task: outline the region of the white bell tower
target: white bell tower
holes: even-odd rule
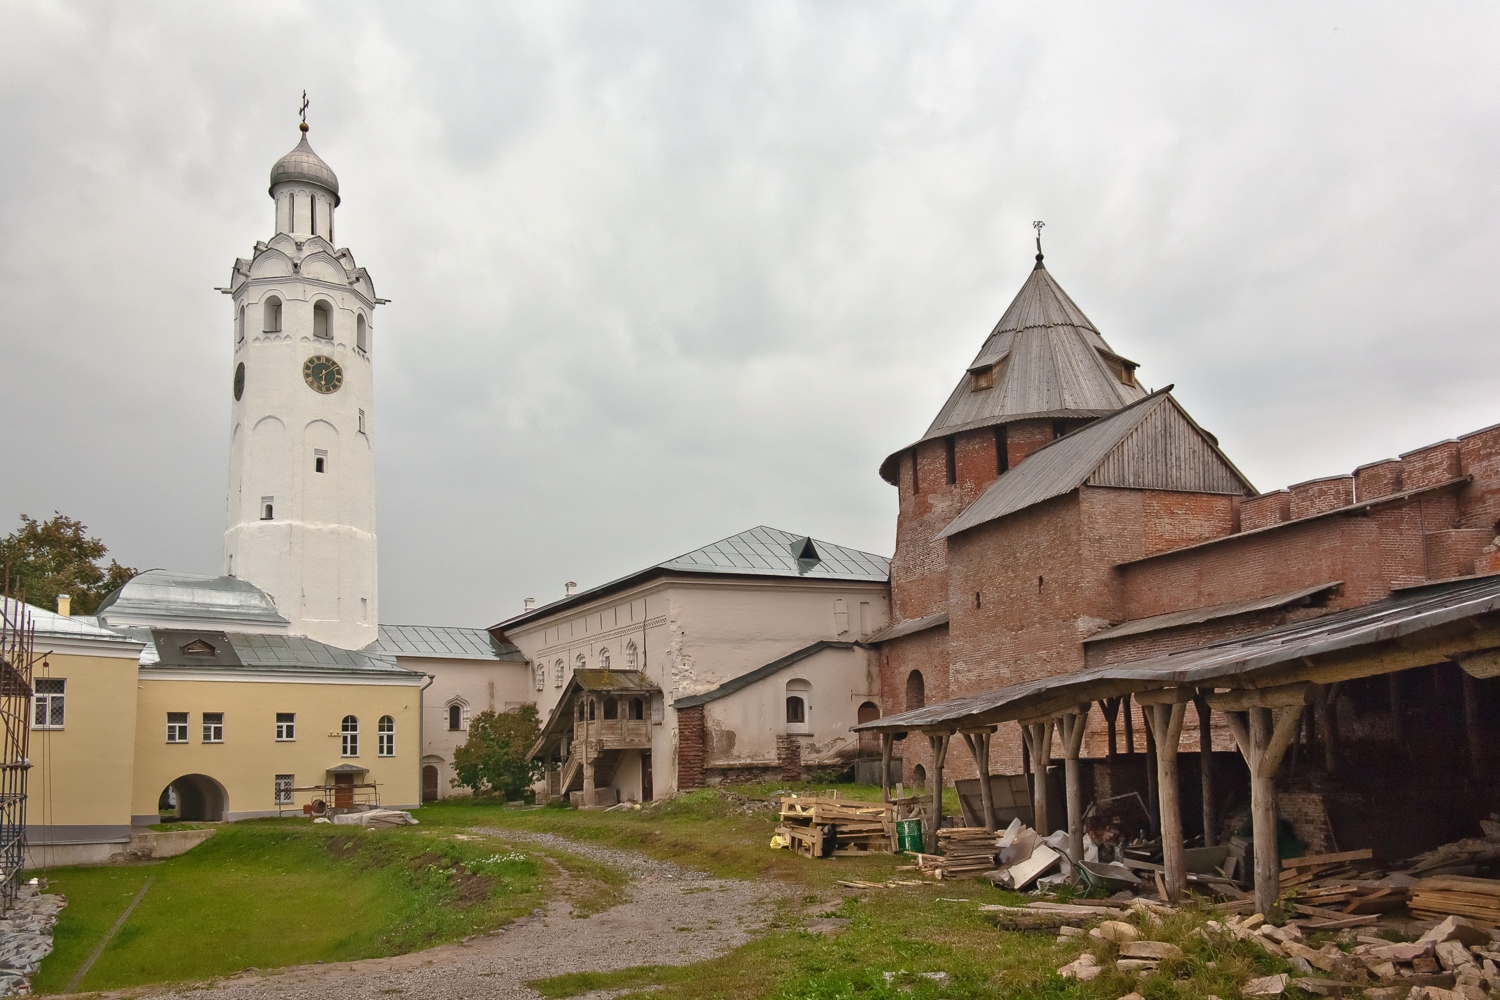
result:
[[[373,315],[378,303],[369,274],[335,243],[335,210],[340,202],[338,178],[310,147],[304,119],[300,143],[272,167],[269,192],[275,206],[275,236],[255,245],[253,257],[236,261],[228,290],[234,301],[231,433],[224,573],[252,583],[269,594],[295,634],[353,650],[377,640],[378,602],[374,488]]]

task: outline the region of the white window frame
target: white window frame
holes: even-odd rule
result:
[[[188,729],[190,723],[189,712],[167,712],[166,740],[167,744],[189,744]]]
[[[293,789],[295,785],[295,774],[277,774],[274,778],[274,801],[277,806],[285,806],[294,805]]]
[[[377,723],[377,757],[388,758],[395,756],[395,724],[393,716],[382,716]]]
[[[341,756],[345,758],[359,758],[359,723],[357,718],[351,715],[345,717],[341,722],[340,734],[341,738]],[[349,720],[353,720],[353,728],[349,727]]]
[[[61,730],[65,728],[65,679],[61,678],[46,677],[34,679],[34,705],[32,717],[33,724],[32,728],[38,730]],[[50,691],[39,690],[42,684],[57,685],[57,689]]]
[[[204,712],[202,716],[202,742],[206,744],[222,744],[224,740],[224,712]],[[209,721],[213,718],[217,721]]]
[[[276,717],[275,738],[276,742],[295,742],[296,712],[277,712]]]

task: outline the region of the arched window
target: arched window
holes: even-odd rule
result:
[[[332,339],[332,327],[331,308],[327,302],[319,301],[314,306],[314,337]]]
[[[591,697],[586,699],[587,711],[587,719],[593,722],[596,718],[597,707],[595,699]]]
[[[611,660],[608,648],[599,650],[599,661],[600,669],[607,671],[611,669]]]
[[[625,669],[630,670],[639,670],[639,654],[638,649],[634,641],[627,642],[625,653]]]
[[[546,665],[542,663],[536,664],[534,672],[535,676],[535,688],[538,692],[544,690],[545,685]]]
[[[356,330],[356,345],[358,350],[362,352],[368,352],[368,329],[366,320],[362,313],[357,317]]]
[[[577,708],[577,721],[584,721],[586,717],[586,708],[585,710],[586,699],[578,701]]]
[[[913,775],[913,784],[918,787],[925,787],[926,777],[927,777],[924,765],[918,764],[914,766]]]
[[[857,723],[862,724],[872,722],[880,719],[880,711],[878,705],[872,701],[866,701],[857,708]],[[880,746],[880,738],[879,733],[864,731],[858,734],[859,749],[862,754],[878,751]]]
[[[810,683],[804,679],[793,679],[786,683],[786,721],[790,732],[805,732],[810,713]]]
[[[310,195],[310,231],[312,235],[318,235],[317,224],[317,200],[315,195]]]
[[[463,729],[462,706],[456,702],[448,706],[448,729],[451,731],[459,731]]]
[[[387,715],[380,718],[377,725],[378,757],[393,757],[395,753],[395,722],[392,716]]]
[[[632,720],[642,720],[644,717],[644,700],[639,697],[634,697],[629,700],[628,707],[628,718]]]
[[[555,664],[555,686],[560,687],[565,683],[565,663],[562,659],[558,659]]]
[[[341,726],[341,756],[346,757],[359,757],[359,723],[357,717],[349,715],[343,718]]]
[[[282,302],[277,296],[271,296],[266,299],[263,309],[263,332],[280,332],[282,328]]]
[[[236,343],[243,343],[246,335],[245,331],[247,311],[247,306],[242,306],[237,317],[236,328]]]
[[[880,718],[880,712],[878,707],[873,701],[866,701],[860,705],[857,711],[857,722],[861,724],[875,721]]]
[[[583,653],[577,655],[575,662],[575,670],[582,670],[586,669],[586,659]]]
[[[605,697],[603,704],[603,718],[607,721],[617,720],[619,717],[619,705],[618,700],[614,697]]]
[[[925,707],[925,685],[923,677],[919,670],[912,670],[908,677],[906,687],[906,698],[905,709],[909,711]]]

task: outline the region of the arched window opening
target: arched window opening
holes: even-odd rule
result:
[[[639,652],[635,642],[632,641],[627,643],[625,654],[625,662],[627,670],[639,670]]]
[[[804,731],[809,720],[811,683],[804,679],[793,679],[786,683],[786,723],[795,731]]]
[[[377,725],[378,757],[393,757],[395,753],[395,722],[392,716],[387,715],[380,718]]]
[[[462,706],[456,703],[448,706],[448,729],[451,731],[459,731],[463,729],[462,720]]]
[[[263,332],[269,333],[282,331],[282,304],[280,299],[275,296],[271,296],[265,301],[263,309]]]
[[[913,783],[918,787],[925,787],[926,780],[927,776],[925,766],[918,764],[914,766],[913,775]]]
[[[925,685],[923,677],[919,670],[912,670],[908,677],[906,687],[906,698],[905,709],[909,711],[925,707]]]
[[[610,654],[608,649],[601,649],[599,655],[600,669],[607,671],[611,669],[611,661]]]
[[[565,683],[565,664],[562,659],[558,659],[555,664],[555,678],[554,682],[555,686],[560,687]]]
[[[577,721],[584,721],[586,717],[586,699],[584,700],[580,700],[577,706]]]
[[[242,306],[239,312],[236,323],[236,343],[243,343],[246,335],[245,331],[247,311],[247,306]]]
[[[359,351],[364,353],[368,353],[368,327],[367,322],[362,313],[357,317],[356,330],[356,346]]]
[[[587,698],[587,717],[589,721],[595,721],[597,712],[597,704],[594,698]]]
[[[269,521],[274,519],[274,497],[261,497],[261,520]]]
[[[608,697],[604,699],[603,708],[603,718],[607,721],[613,721],[619,718],[618,710],[619,706],[618,700],[614,697]]]
[[[320,301],[314,305],[314,336],[319,338],[332,339],[332,329],[331,310],[328,303]]]
[[[341,756],[346,757],[357,757],[359,753],[359,723],[357,717],[349,715],[342,718],[341,729]]]
[[[866,701],[860,705],[857,711],[857,722],[861,724],[875,721],[880,718],[880,712],[878,707],[874,702]]]
[[[321,474],[327,472],[327,452],[322,449],[315,449],[314,462],[314,467],[315,473]]]
[[[317,224],[317,200],[315,194],[310,197],[310,231],[312,235],[318,235]]]
[[[534,676],[535,688],[538,692],[544,690],[546,674],[546,664],[538,663],[534,669]]]
[[[786,721],[790,724],[805,724],[806,718],[805,704],[801,696],[789,695],[786,699]]]
[[[629,700],[628,707],[628,718],[631,720],[642,720],[644,717],[644,702],[642,698],[638,697],[634,697]]]
[[[575,662],[575,669],[580,671],[586,669],[586,659],[583,653],[577,655]]]

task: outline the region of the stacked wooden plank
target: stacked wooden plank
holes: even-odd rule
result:
[[[889,805],[844,799],[829,795],[819,796],[790,796],[782,797],[781,822],[775,833],[787,838],[795,852],[811,858],[856,856],[892,853],[895,833],[892,810]]]
[[[1473,922],[1491,927],[1500,926],[1500,880],[1458,876],[1435,876],[1420,880],[1412,891],[1409,905],[1413,914],[1425,918],[1438,918],[1454,915],[1462,916]]]

